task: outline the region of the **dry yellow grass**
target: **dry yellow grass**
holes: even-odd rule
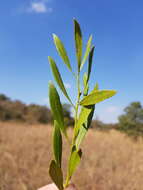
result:
[[[143,190],[143,141],[141,140],[135,143],[130,139],[115,131],[108,133],[89,131],[86,139],[83,145],[83,153],[84,151],[82,162],[75,175],[73,180],[80,190]],[[37,125],[33,126],[5,123],[0,123],[0,190],[34,190],[50,182],[48,171],[49,162],[52,158],[51,145],[51,127],[49,126]],[[63,167],[66,167],[67,158],[66,157],[68,150],[68,144],[64,148],[64,154]],[[69,130],[69,134],[73,131]]]

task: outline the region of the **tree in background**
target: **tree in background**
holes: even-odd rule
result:
[[[52,120],[51,111],[45,106],[33,104],[27,105],[18,100],[14,101],[10,99],[10,98],[3,94],[0,94],[0,121],[17,121],[31,123],[51,123]]]
[[[47,123],[51,122],[52,119],[51,112],[46,106],[42,106],[35,104],[31,104],[27,106],[27,112],[25,117],[27,122],[28,121],[30,123]]]
[[[119,130],[126,132],[128,135],[139,136],[143,136],[143,108],[140,102],[132,102],[131,104],[124,109],[125,114],[121,115],[119,118]]]
[[[10,100],[10,98],[3,94],[0,94],[0,101],[5,101]]]
[[[53,118],[50,110],[48,107],[42,105],[32,104],[27,105],[22,102],[18,100],[11,100],[10,98],[3,94],[0,94],[0,121],[16,121],[25,122],[33,124],[38,123],[44,123],[42,124],[52,123]],[[74,125],[74,121],[71,115],[71,107],[70,105],[65,103],[64,105],[63,103],[63,113],[65,122],[67,126],[71,126]]]

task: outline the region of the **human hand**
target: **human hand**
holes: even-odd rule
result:
[[[53,183],[48,185],[47,185],[43,187],[42,187],[39,189],[37,190],[58,190],[57,186]],[[77,190],[74,184],[70,184],[65,190]]]

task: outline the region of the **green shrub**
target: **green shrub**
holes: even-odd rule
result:
[[[51,122],[52,119],[50,110],[45,106],[42,106],[34,104],[31,104],[27,106],[27,111],[25,117],[26,121],[28,121],[30,123],[47,123]]]
[[[131,136],[135,136],[135,137],[139,136],[143,136],[143,108],[140,102],[134,102],[132,103],[124,109],[124,111],[125,113],[119,117],[119,125],[118,129],[123,132],[124,132],[129,135]]]

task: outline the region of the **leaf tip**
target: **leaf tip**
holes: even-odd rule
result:
[[[74,16],[73,19],[74,23],[76,20],[76,18]]]
[[[73,20],[75,25],[77,25],[80,29],[80,26],[77,20],[74,18]]]
[[[93,39],[93,35],[91,33],[89,37],[90,41]]]
[[[57,38],[58,38],[56,34],[54,33],[52,34],[54,42]]]
[[[113,90],[114,95],[117,94],[118,91],[117,90]]]
[[[91,50],[92,51],[94,51],[95,47],[96,46],[92,45]]]
[[[51,57],[51,56],[48,56],[48,60],[50,63]]]
[[[52,33],[52,36],[55,37],[57,35],[54,33]]]

